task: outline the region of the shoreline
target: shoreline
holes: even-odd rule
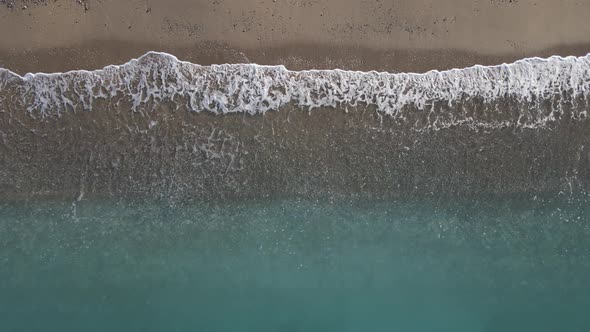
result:
[[[149,52],[160,52],[172,55],[183,61],[187,61],[199,65],[253,63],[261,65],[282,65],[291,70],[296,71],[316,69],[321,70],[336,69],[367,72],[371,71],[395,73],[423,73],[434,70],[442,71],[453,69],[462,69],[478,65],[491,66],[509,63],[528,58],[547,58],[553,56],[584,56],[590,53],[590,44],[568,45],[554,47],[523,57],[517,54],[488,55],[458,50],[442,49],[428,51],[404,49],[381,51],[373,49],[312,44],[294,44],[275,47],[269,50],[247,49],[235,49],[214,42],[210,42],[184,48],[172,47],[159,48],[149,44],[133,44],[121,41],[107,40],[91,42],[68,48],[53,48],[22,52],[12,52],[0,51],[0,67],[14,72],[22,76],[28,73],[52,73],[76,70],[97,70],[107,66],[124,64]],[[63,61],[64,57],[72,60],[67,62]]]

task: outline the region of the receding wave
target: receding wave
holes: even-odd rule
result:
[[[96,71],[77,70],[64,73],[18,75],[5,69],[0,69],[0,107],[8,108],[7,103],[18,103],[35,118],[59,117],[63,112],[81,110],[96,111],[96,100],[107,100],[116,103],[126,100],[131,111],[142,112],[155,108],[160,102],[171,102],[175,107],[197,112],[261,114],[291,104],[306,110],[329,107],[346,109],[352,107],[371,107],[381,114],[391,116],[419,128],[441,128],[459,125],[494,128],[501,127],[538,127],[563,117],[581,119],[587,116],[588,96],[590,92],[590,55],[579,57],[530,58],[496,66],[476,66],[468,68],[422,73],[389,73],[328,70],[290,71],[283,66],[264,66],[253,64],[232,64],[203,66],[181,61],[170,54],[152,52],[122,65],[112,65]],[[499,108],[498,103],[509,103]]]

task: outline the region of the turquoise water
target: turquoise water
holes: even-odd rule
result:
[[[467,201],[361,202],[312,202],[298,199],[214,205],[173,206],[154,203],[133,204],[120,202],[37,202],[0,204],[0,320],[3,331],[586,331],[590,320],[588,309],[590,305],[590,201],[589,197],[560,195],[547,197],[480,198]]]

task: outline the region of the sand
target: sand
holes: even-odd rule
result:
[[[412,0],[396,1],[374,0],[196,0],[143,0],[29,1],[5,0],[0,2],[0,65],[19,72],[56,71],[99,68],[112,63],[122,63],[149,50],[165,51],[190,61],[203,64],[218,63],[254,62],[262,64],[284,64],[293,69],[322,68],[339,68],[359,70],[421,71],[507,62],[524,57],[558,55],[583,55],[590,52],[590,25],[586,24],[590,8],[590,1],[468,0]]]

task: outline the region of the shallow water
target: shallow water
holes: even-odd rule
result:
[[[77,203],[35,202],[0,205],[0,316],[4,331],[392,331],[585,331],[590,319],[587,314],[590,292],[589,197],[560,195],[544,197],[481,198],[465,201],[426,200],[409,202],[312,202],[298,199],[211,205],[171,206],[167,204],[81,201]]]

